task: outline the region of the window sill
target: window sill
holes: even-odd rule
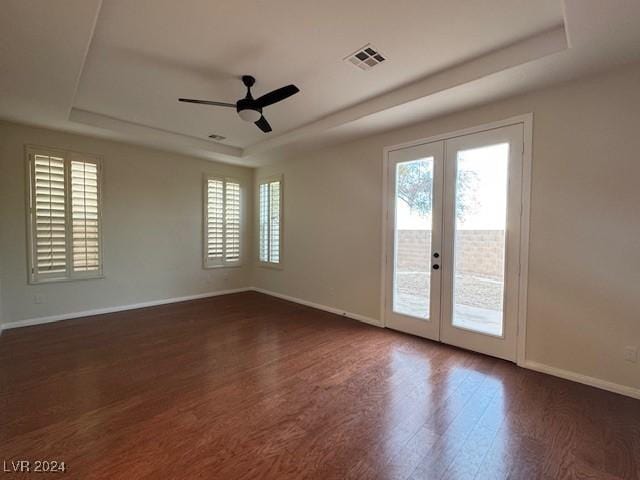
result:
[[[206,265],[206,264],[201,267],[205,270],[220,269],[229,269],[239,268],[243,266],[241,263],[239,264],[232,264],[212,265]]]
[[[39,285],[55,283],[63,283],[81,281],[90,280],[103,279],[106,277],[103,275],[98,275],[94,276],[79,277],[67,278],[48,278],[36,280],[30,279],[28,282],[29,285]]]
[[[282,270],[284,269],[282,263],[275,264],[273,263],[262,262],[258,262],[258,267],[275,270]]]

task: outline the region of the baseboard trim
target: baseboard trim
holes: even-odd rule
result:
[[[171,298],[118,306],[102,308],[43,317],[39,317],[11,322],[0,325],[0,331],[49,323],[73,319],[148,307],[218,296],[249,291],[254,291],[335,314],[343,316],[375,326],[380,327],[384,326],[379,321],[369,317],[354,313],[348,312],[335,308],[260,288],[254,287],[242,287],[244,288],[233,289]]]
[[[38,325],[60,321],[78,318],[142,308],[186,301],[218,296],[248,291],[253,289],[244,286],[243,288],[224,290],[199,294],[150,301],[132,304],[83,311],[43,317],[39,317],[6,323],[2,325],[2,329],[11,329]]]
[[[0,325],[0,336],[3,330],[32,326],[66,320],[155,306],[225,295],[249,291],[253,291],[306,306],[349,318],[371,325],[382,328],[383,324],[379,321],[370,317],[346,311],[287,295],[256,287],[239,288],[171,298],[118,306],[29,319],[6,323]],[[532,370],[630,397],[640,400],[640,389],[611,382],[529,360],[525,360],[520,366]]]
[[[340,309],[316,303],[302,299],[264,289],[256,287],[251,287],[251,290],[264,294],[299,304],[345,317],[352,319],[378,327],[383,327],[382,323],[375,319],[362,315],[345,311]]]
[[[554,367],[534,361],[526,360],[521,366],[528,369],[543,373],[590,386],[637,399],[640,399],[640,389],[618,384],[593,377]]]

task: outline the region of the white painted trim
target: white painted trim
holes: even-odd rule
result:
[[[200,138],[168,130],[145,125],[91,111],[76,108],[72,107],[69,116],[70,121],[112,131],[125,136],[118,136],[119,141],[147,146],[165,151],[176,152],[182,155],[188,155],[215,161],[244,166],[254,166],[251,161],[242,158],[242,149],[224,144],[210,141]]]
[[[73,107],[72,106],[76,104],[76,100],[80,83],[87,61],[88,56],[93,39],[95,35],[96,27],[98,19],[99,18],[103,2],[102,0],[99,0],[97,6],[92,22],[90,34],[83,53],[81,64],[74,82],[74,87],[72,100],[70,104],[67,116],[69,116]]]
[[[337,308],[324,305],[305,300],[256,287],[251,287],[250,290],[299,304],[345,317],[352,319],[378,327],[384,328],[383,324],[379,321],[370,317],[354,313],[344,311]]]
[[[387,293],[387,260],[388,250],[387,239],[389,224],[389,204],[388,200],[389,192],[389,188],[388,184],[389,180],[388,170],[389,160],[389,150],[384,147],[382,162],[382,186],[381,190],[382,194],[382,200],[381,204],[382,210],[382,235],[381,244],[382,248],[381,253],[381,262],[380,313],[380,322],[385,328],[387,325],[386,311]]]
[[[388,158],[391,151],[439,141],[444,141],[457,137],[518,124],[523,125],[523,141],[524,151],[522,161],[522,210],[520,242],[520,272],[518,310],[518,333],[516,353],[516,360],[518,365],[523,366],[526,356],[526,325],[527,303],[528,275],[529,233],[533,146],[533,113],[531,112],[500,120],[455,131],[436,135],[386,147],[383,148],[382,181],[382,236],[380,321],[381,325],[386,325],[385,304],[386,299],[387,251],[387,233],[389,215],[387,198],[388,192]]]
[[[597,378],[562,369],[551,366],[530,360],[526,360],[521,366],[528,369],[547,374],[568,380],[626,396],[640,400],[640,389],[611,382]]]
[[[523,154],[522,159],[521,206],[520,237],[520,250],[519,295],[518,304],[516,361],[518,365],[522,365],[526,359],[527,310],[528,306],[528,284],[530,228],[531,187],[532,177],[533,142],[533,112],[523,116]]]
[[[344,311],[339,309],[259,288],[255,287],[244,287],[242,288],[171,298],[105,308],[82,311],[43,317],[39,317],[11,322],[0,325],[0,329],[11,329],[37,325],[72,319],[110,313],[181,302],[249,291],[254,291],[335,314],[356,320],[379,327],[384,327],[378,320],[359,314]]]
[[[135,304],[131,304],[77,312],[56,315],[22,320],[6,323],[1,326],[5,329],[10,329],[37,325],[78,318],[98,315],[142,308],[205,298],[243,292],[253,290],[250,288],[244,287],[242,288],[225,290],[165,299],[148,301]]]
[[[566,40],[567,46],[569,49],[574,47],[572,37],[570,33],[572,27],[570,26],[569,21],[569,16],[567,10],[567,0],[562,0],[561,2],[562,14]]]
[[[168,304],[218,296],[249,291],[253,291],[317,309],[349,318],[378,327],[385,328],[381,322],[372,318],[290,296],[256,287],[242,287],[244,288],[233,289],[145,302],[134,304],[71,313],[30,319],[0,324],[0,336],[3,330],[37,325],[78,318]],[[569,371],[532,361],[525,361],[519,366],[532,370],[551,375],[571,381],[587,385],[634,398],[640,399],[640,389],[619,384]]]
[[[385,157],[387,157],[386,153],[392,151],[434,142],[447,140],[458,137],[513,125],[527,123],[527,121],[531,121],[533,117],[533,112],[523,114],[496,121],[470,127],[450,132],[443,133],[402,143],[384,147]]]

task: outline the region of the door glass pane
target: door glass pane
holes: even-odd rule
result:
[[[430,297],[430,265],[432,226],[433,176],[434,158],[430,157],[412,161],[398,163],[396,167],[395,230],[395,239],[393,291],[393,312],[423,319],[429,319]]]
[[[503,336],[503,301],[504,279],[505,237],[507,203],[509,143],[505,143],[480,148],[461,151],[457,153],[456,198],[454,257],[453,325],[459,327],[490,335]]]

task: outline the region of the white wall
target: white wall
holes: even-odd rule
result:
[[[252,285],[374,319],[380,319],[381,197],[382,147],[457,130],[528,112],[535,113],[531,219],[527,359],[557,368],[640,389],[640,365],[623,361],[622,351],[625,345],[640,345],[640,214],[640,153],[640,64],[636,64],[599,76],[528,94],[336,147],[321,150],[255,171],[103,140],[0,122],[0,302],[5,322],[198,294]],[[104,156],[104,279],[33,286],[27,285],[24,168],[23,145],[27,143],[84,151]],[[202,173],[207,172],[235,175],[249,187],[260,177],[284,172],[284,268],[279,270],[254,267],[253,253],[245,241],[245,265],[237,269],[203,270],[201,266]],[[252,188],[246,189],[246,219],[251,217]],[[248,221],[246,238],[256,240]],[[35,294],[43,295],[44,304],[34,304]]]
[[[376,319],[380,319],[381,220],[382,147],[491,122],[534,111],[534,133],[530,247],[527,358],[550,366],[640,389],[640,364],[623,361],[623,347],[640,343],[640,63],[608,73],[506,100],[406,128],[290,159],[259,169],[255,177],[284,173],[284,270],[256,268],[252,281],[255,286]]]
[[[244,185],[245,220],[251,217],[253,170],[134,146],[48,130],[0,122],[0,259],[1,305],[5,324],[21,320],[172,298],[243,287],[249,284],[251,264],[251,249],[248,241],[244,242],[245,263],[242,268],[202,269],[202,179],[204,173],[220,173],[237,177]],[[103,155],[103,220],[104,278],[51,284],[27,285],[24,144],[33,144]],[[246,239],[251,239],[251,221],[245,221]],[[35,305],[33,297],[40,294],[45,302]]]

